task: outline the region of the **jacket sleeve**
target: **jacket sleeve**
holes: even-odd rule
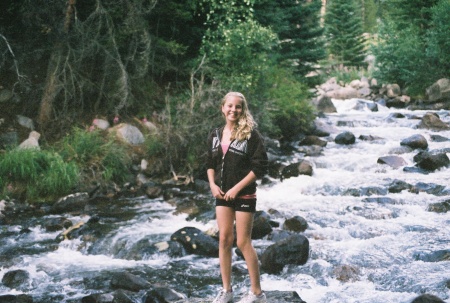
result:
[[[251,135],[249,147],[249,154],[251,166],[251,169],[255,174],[258,179],[261,179],[267,173],[268,169],[268,158],[264,144],[264,140],[261,135],[258,131],[254,130]]]
[[[215,130],[214,130],[210,132],[210,133],[207,140],[207,145],[206,164],[206,169],[215,169],[215,167],[212,154],[212,146],[213,138],[215,134]]]

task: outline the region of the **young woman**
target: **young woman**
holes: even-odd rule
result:
[[[212,303],[222,303],[233,302],[233,295],[231,282],[232,258],[232,249],[234,241],[234,221],[236,224],[237,246],[243,254],[248,268],[251,285],[250,291],[238,302],[267,302],[266,297],[261,288],[258,257],[251,241],[251,237],[253,222],[253,216],[256,209],[256,180],[264,175],[267,169],[267,156],[262,137],[255,129],[256,125],[249,111],[246,99],[240,92],[229,92],[222,100],[221,109],[225,119],[225,126],[213,130],[209,136],[208,141],[209,146],[207,164],[207,174],[212,194],[216,199],[216,215],[219,231],[219,259],[223,288]]]

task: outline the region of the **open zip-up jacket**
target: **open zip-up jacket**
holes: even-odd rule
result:
[[[214,169],[215,173],[215,183],[220,187],[222,191],[226,192],[243,179],[252,170],[258,179],[262,178],[267,172],[268,164],[268,159],[264,144],[264,141],[260,133],[254,129],[251,133],[250,138],[242,141],[232,140],[225,155],[223,154],[221,146],[221,140],[224,127],[213,129],[208,138],[207,169]],[[253,182],[240,191],[238,196],[242,196],[256,193],[256,182]]]

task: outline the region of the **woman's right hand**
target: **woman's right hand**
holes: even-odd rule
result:
[[[210,185],[212,196],[218,199],[224,199],[224,194],[225,194],[220,188],[220,187],[215,184],[211,185]]]

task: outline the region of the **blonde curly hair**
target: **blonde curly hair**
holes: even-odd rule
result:
[[[237,97],[242,101],[242,112],[238,122],[232,131],[231,136],[231,140],[235,139],[239,141],[242,141],[246,139],[250,139],[252,130],[258,125],[253,118],[248,108],[248,104],[246,98],[242,93],[236,92],[228,92],[223,98],[221,104],[222,108],[225,103],[228,97],[232,96]]]

